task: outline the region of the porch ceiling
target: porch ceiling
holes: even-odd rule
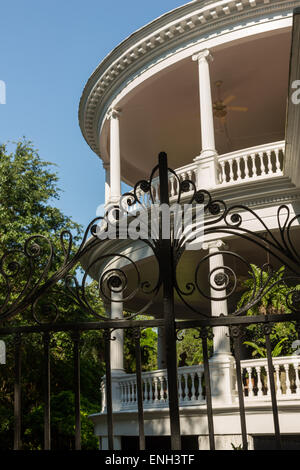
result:
[[[227,121],[228,131],[231,142],[228,141],[219,121],[215,118],[216,147],[219,154],[284,139],[291,35],[290,30],[282,30],[271,35],[264,36],[260,35],[246,41],[241,40],[226,47],[222,46],[213,51],[214,60],[210,67],[213,101],[217,99],[215,83],[218,79],[223,81],[221,93],[223,99],[231,95],[236,96],[229,105],[248,107],[248,112],[228,112]],[[168,153],[170,166],[177,168],[189,163],[200,153],[201,145],[199,107],[198,73],[196,64],[189,58],[166,69],[143,83],[123,98],[118,105],[123,109],[120,123],[121,133],[122,177],[133,184],[138,178],[146,176],[154,165],[158,152],[163,150]]]

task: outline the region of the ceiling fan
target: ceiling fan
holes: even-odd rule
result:
[[[228,131],[226,118],[227,118],[228,111],[244,112],[248,112],[248,107],[240,106],[227,106],[236,98],[234,95],[230,95],[223,100],[222,101],[221,94],[221,88],[223,81],[219,80],[214,83],[217,89],[217,100],[213,104],[213,112],[214,116],[218,119],[221,124],[222,129],[219,128],[219,131],[224,130],[229,143],[231,143]]]

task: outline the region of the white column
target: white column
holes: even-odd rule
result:
[[[165,339],[164,328],[162,327],[158,327],[158,333],[157,352],[157,357],[158,369],[165,369],[166,367],[166,354]]]
[[[206,49],[192,56],[192,60],[198,62],[199,86],[200,110],[201,133],[202,149],[200,155],[195,158],[195,162],[199,162],[198,180],[197,183],[199,188],[214,187],[217,182],[217,153],[215,147],[214,125],[213,112],[213,107],[211,91],[210,77],[209,62],[213,59],[208,49]]]
[[[209,251],[210,258],[209,259],[209,269],[210,273],[214,273],[210,277],[210,285],[211,283],[210,295],[215,299],[221,298],[226,296],[226,290],[219,290],[222,285],[222,276],[226,275],[222,268],[224,265],[223,255],[219,252],[221,248],[225,246],[224,242],[221,240],[203,243],[203,249]],[[222,354],[231,355],[229,333],[228,327],[216,327],[213,329],[214,335],[214,356]],[[228,315],[227,299],[223,300],[211,300],[211,312],[212,316],[218,316],[221,314]]]
[[[103,167],[105,171],[105,205],[108,205],[110,201],[110,164],[108,163],[103,163]]]
[[[113,411],[119,411],[122,405],[121,400],[121,395],[120,378],[124,376],[125,373],[124,368],[124,334],[123,330],[116,330],[111,333],[111,337],[116,339],[110,341],[111,370],[112,402]],[[112,319],[123,319],[123,310],[122,293],[110,293],[111,302],[108,301],[104,303],[105,310]],[[105,393],[106,382],[105,375],[102,379],[104,384],[103,393]],[[105,408],[106,408],[106,401],[104,397]]]
[[[112,332],[112,337],[117,339],[111,341],[111,368],[112,374],[118,374],[124,372],[124,330],[116,330]],[[123,319],[123,310],[122,293],[112,292],[111,295],[112,300],[111,303],[111,309],[110,313],[111,319]]]
[[[229,332],[228,327],[215,327],[213,330],[214,337],[213,342],[213,355],[210,360],[211,385],[213,402],[220,403],[232,403],[236,394],[235,389],[235,378],[234,359],[231,354]],[[224,243],[220,240],[210,242],[206,242],[202,245],[204,250],[209,250],[209,271],[211,275],[209,276],[211,288],[209,293],[215,300],[211,300],[211,316],[228,315],[227,300],[216,300],[219,298],[226,297],[226,289],[219,290],[215,290],[215,287],[221,289],[222,285],[226,286],[226,271],[223,270],[224,264],[223,255],[219,252],[220,248],[224,247]]]
[[[120,133],[119,122],[120,112],[119,110],[111,109],[108,113],[107,117],[110,119],[110,199],[113,204],[119,204],[121,193],[121,173],[120,150]]]

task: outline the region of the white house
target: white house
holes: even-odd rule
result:
[[[289,87],[293,10],[300,6],[300,0],[194,0],[160,17],[134,33],[114,49],[98,66],[87,82],[80,101],[79,122],[85,140],[102,162],[106,172],[105,205],[119,204],[122,181],[133,187],[137,181],[148,177],[156,163],[159,151],[167,151],[169,167],[173,168],[181,179],[193,180],[197,188],[209,191],[215,199],[225,200],[229,204],[242,204],[255,210],[270,230],[277,229],[277,209],[284,202],[292,215],[300,212],[300,178],[299,159],[294,150],[299,142],[299,128],[287,103],[292,94],[295,104],[299,96],[297,82],[292,91]],[[215,331],[213,355],[210,359],[216,448],[229,449],[241,443],[241,428],[237,397],[234,360],[231,354],[227,327],[217,327]],[[123,367],[123,332],[116,331],[116,340],[111,344],[115,449],[134,447],[138,432],[135,375],[125,374]],[[186,448],[208,449],[208,433],[205,400],[201,389],[203,365],[178,368],[181,430]],[[300,397],[299,356],[274,358],[276,388],[281,434],[288,436],[300,435]],[[159,370],[143,373],[145,434],[162,438],[170,435],[166,393],[159,393],[166,382],[163,331],[159,329]],[[259,446],[259,437],[274,434],[270,393],[259,380],[254,389],[251,380],[245,394],[247,429],[250,449]],[[108,240],[83,263],[96,280],[107,267],[107,262],[92,262],[100,255],[113,250],[129,256],[142,267],[145,276],[152,282],[156,275],[153,258],[142,244],[133,244],[132,240]],[[232,250],[251,257],[251,263],[262,264],[260,251],[255,252],[243,241],[227,234],[221,237],[209,236],[205,241],[201,252],[211,254],[209,270],[223,266],[222,247],[227,243]],[[107,448],[106,408],[103,400],[102,408],[92,419],[103,450]],[[267,360],[263,359],[241,361],[242,369],[259,378],[262,370],[267,370]],[[200,305],[212,315],[229,314],[232,306],[225,300],[212,300],[209,305]],[[264,227],[249,213],[243,221],[250,230],[264,232]],[[123,307],[119,297],[108,308],[112,318],[122,318]],[[170,195],[175,201],[179,190],[175,177],[170,175]],[[176,302],[176,318],[187,318],[188,312]],[[147,313],[160,318],[161,308],[158,302]],[[142,296],[130,301],[129,306],[134,311],[143,300]],[[153,195],[159,196],[159,181],[154,179]],[[192,254],[186,265],[194,266]],[[149,208],[151,202],[145,198],[144,205]],[[165,445],[162,440],[153,445]],[[294,378],[293,387],[290,378],[292,373]]]

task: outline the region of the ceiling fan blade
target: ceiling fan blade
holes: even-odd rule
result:
[[[223,100],[223,104],[226,105],[227,105],[231,102],[236,98],[234,95],[231,95],[229,96]]]
[[[248,111],[248,107],[232,106],[227,108],[229,109],[227,110],[236,111],[242,112],[246,112]]]

